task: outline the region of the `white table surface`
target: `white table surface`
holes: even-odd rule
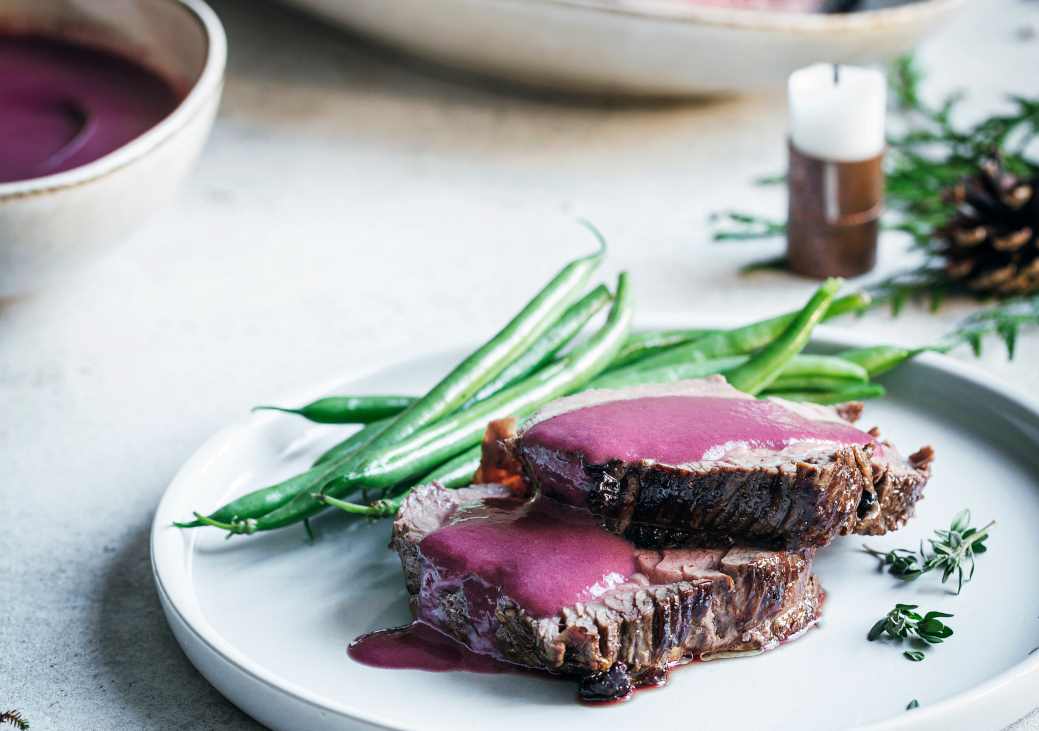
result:
[[[783,94],[711,103],[642,107],[567,102],[515,93],[433,72],[268,2],[215,4],[229,31],[231,60],[222,112],[201,163],[177,199],[123,246],[70,283],[0,306],[0,499],[6,523],[0,534],[0,707],[21,709],[36,729],[253,728],[257,725],[212,690],[180,653],[161,615],[149,572],[147,534],[152,511],[175,470],[211,433],[258,402],[350,369],[469,342],[497,327],[565,260],[591,245],[573,218],[586,215],[605,231],[613,245],[606,274],[630,270],[640,313],[686,312],[691,322],[757,317],[799,304],[814,285],[781,275],[737,276],[739,263],[772,252],[770,244],[712,244],[707,236],[707,213],[727,206],[781,212],[782,194],[750,186],[751,177],[781,169],[784,160]],[[976,0],[958,20],[923,49],[933,95],[960,85],[970,90],[972,110],[990,109],[1006,91],[1037,93],[1039,6],[1034,0]],[[969,309],[952,305],[936,316],[913,310],[894,320],[880,312],[848,325],[866,337],[916,345],[938,336]],[[1034,394],[1039,386],[1039,333],[1024,338],[1014,365],[994,343],[981,363],[996,377]],[[883,267],[906,265],[903,244],[893,239],[883,247]],[[1013,728],[1039,730],[1039,712]]]

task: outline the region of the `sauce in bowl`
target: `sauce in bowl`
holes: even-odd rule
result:
[[[142,65],[122,56],[86,46],[38,35],[0,35],[0,183],[36,178],[69,170],[101,158],[126,144],[156,125],[176,108],[183,96],[165,79]]]

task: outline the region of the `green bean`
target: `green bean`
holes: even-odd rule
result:
[[[322,398],[298,408],[292,408],[264,405],[254,407],[253,411],[270,410],[299,415],[313,422],[325,424],[366,424],[397,415],[416,401],[414,397],[396,396],[333,396]]]
[[[482,456],[482,445],[477,445],[458,455],[417,481],[417,486],[436,482],[447,488],[455,488],[464,486],[472,483],[473,477],[480,464]]]
[[[408,480],[480,443],[487,423],[492,420],[512,416],[522,418],[557,397],[580,390],[609,364],[624,342],[632,316],[627,275],[622,273],[619,278],[613,303],[606,322],[602,328],[568,355],[517,384],[462,412],[443,419],[362,463],[356,469],[329,482],[317,498],[312,494],[301,494],[284,506],[248,524],[230,523],[219,526],[233,533],[249,533],[283,527],[307,518],[321,510],[328,498],[339,499],[362,484],[368,488],[388,487]],[[372,507],[345,503],[335,506],[352,505],[351,512],[378,517],[387,515],[387,504],[376,502]]]
[[[863,367],[871,378],[886,372],[917,355],[921,350],[911,350],[895,346],[881,345],[847,350],[837,353],[838,357]]]
[[[300,494],[305,494],[318,489],[342,467],[343,459],[331,461],[323,465],[315,466],[300,474],[275,484],[248,493],[226,504],[207,516],[195,512],[195,521],[185,522],[174,522],[175,527],[190,528],[212,525],[219,527],[226,525],[250,525],[257,519],[288,504]]]
[[[883,397],[887,392],[881,384],[868,383],[870,384],[859,384],[839,391],[821,392],[777,391],[766,391],[765,396],[774,396],[793,401],[804,401],[830,405]]]
[[[492,380],[484,386],[463,406],[483,400],[528,376],[549,361],[557,353],[577,336],[590,319],[610,301],[610,294],[606,285],[599,285],[569,308],[552,326]]]
[[[781,373],[781,378],[810,377],[820,376],[857,382],[867,382],[870,376],[865,368],[857,364],[835,356],[826,355],[806,354],[801,353],[788,363]]]
[[[781,374],[768,387],[768,391],[802,391],[825,392],[843,390],[864,382],[823,375],[788,376]]]
[[[588,226],[600,241],[600,248],[596,253],[570,262],[500,331],[458,365],[426,394],[399,415],[396,420],[374,439],[367,449],[374,449],[399,442],[431,423],[450,414],[504,370],[519,354],[525,350],[555,322],[602,260],[606,245],[598,232]]]
[[[693,341],[714,333],[716,330],[694,329],[675,329],[673,330],[651,330],[635,332],[631,334],[615,360],[610,368],[619,368],[671,347]]]
[[[709,360],[680,363],[652,368],[627,368],[607,372],[593,380],[588,386],[589,389],[608,388],[622,388],[635,385],[647,384],[666,383],[687,379],[699,378],[724,372],[744,363],[749,359],[745,356],[731,356]]]
[[[368,444],[391,422],[391,417],[367,425],[349,436],[324,452],[318,457],[312,466],[317,466],[347,455]]]
[[[768,386],[780,373],[783,369],[806,345],[815,326],[822,318],[843,281],[839,279],[828,279],[820,286],[806,305],[797,315],[786,329],[746,363],[726,373],[726,378],[735,388],[755,395]]]
[[[719,331],[688,343],[667,349],[660,353],[638,361],[636,365],[652,368],[695,360],[706,360],[723,357],[748,354],[766,346],[782,334],[801,312],[795,311],[737,328]],[[826,311],[826,319],[853,312],[860,311],[869,306],[870,298],[864,293],[855,293],[833,300]]]
[[[589,225],[601,244],[596,253],[569,263],[497,334],[467,358],[424,396],[414,402],[391,422],[376,432],[355,450],[352,445],[340,447],[345,459],[354,461],[346,464],[330,459],[309,471],[289,480],[254,491],[224,506],[208,517],[196,514],[196,521],[179,524],[183,527],[193,527],[202,524],[239,526],[241,532],[262,514],[274,513],[276,517],[292,512],[291,505],[306,504],[315,486],[312,481],[319,478],[319,485],[329,478],[323,465],[334,466],[341,473],[350,473],[349,466],[358,461],[364,452],[397,443],[429,424],[452,413],[477,391],[504,370],[515,358],[556,322],[559,314],[599,264],[605,251],[605,243],[600,234]]]

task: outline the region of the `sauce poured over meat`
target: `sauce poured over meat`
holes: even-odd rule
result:
[[[634,461],[643,460],[672,465],[720,459],[729,451],[740,448],[782,449],[795,443],[818,442],[845,445],[863,445],[873,441],[870,435],[850,425],[835,421],[813,420],[772,401],[708,396],[661,396],[610,401],[563,413],[536,424],[523,435],[525,443],[556,451],[582,453],[586,464],[604,464],[613,460]]]

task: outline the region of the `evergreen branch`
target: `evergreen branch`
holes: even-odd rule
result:
[[[26,731],[30,728],[30,724],[28,720],[24,718],[20,711],[11,709],[0,713],[0,725],[9,724],[22,731]]]
[[[994,334],[999,337],[1005,345],[1009,360],[1014,358],[1017,339],[1021,328],[1039,326],[1039,294],[1009,299],[973,313],[962,321],[936,345],[935,349],[944,352],[964,343],[969,344],[976,355],[981,356],[983,337]]]
[[[724,221],[728,228],[720,229],[716,228],[712,238],[716,241],[733,240],[749,240],[778,237],[784,235],[786,230],[786,222],[744,212],[730,210],[711,214],[710,221],[715,224]]]

